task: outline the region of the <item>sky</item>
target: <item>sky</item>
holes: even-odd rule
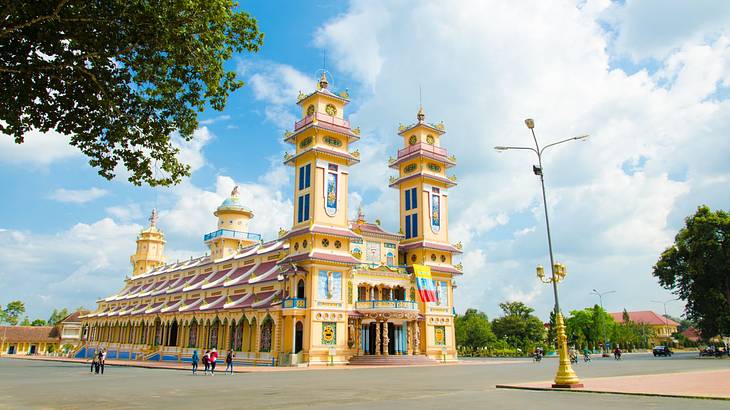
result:
[[[674,298],[651,276],[652,266],[691,213],[700,205],[730,209],[730,139],[724,131],[730,112],[730,3],[718,1],[450,1],[373,1],[315,2],[242,1],[240,6],[255,16],[266,38],[260,53],[236,55],[228,64],[247,85],[232,95],[224,112],[205,110],[192,143],[174,139],[194,173],[179,185],[168,188],[137,187],[127,182],[124,169],[110,182],[99,176],[80,152],[58,133],[30,132],[21,146],[0,134],[0,303],[24,300],[29,318],[47,318],[54,308],[95,307],[95,299],[116,293],[132,269],[128,258],[134,251],[136,234],[145,226],[152,207],[159,209],[168,262],[204,254],[203,234],[215,230],[214,208],[239,184],[242,201],[256,212],[250,228],[270,239],[292,223],[293,170],[281,164],[283,153],[292,149],[282,142],[282,133],[293,128],[298,91],[310,92],[324,63],[330,74],[330,88],[349,91],[352,101],[345,111],[352,124],[361,128],[361,163],[353,167],[350,182],[350,215],[361,205],[368,219],[380,219],[387,230],[398,231],[397,193],[388,187],[387,159],[399,149],[398,124],[415,122],[420,88],[427,121],[446,123],[442,145],[457,157],[458,186],[450,190],[450,241],[464,243],[464,276],[456,278],[455,302],[458,313],[472,306],[496,318],[501,301],[523,300],[545,319],[553,303],[552,289],[535,279],[535,265],[549,265],[540,181],[532,172],[535,156],[527,151],[495,152],[495,145],[529,145],[533,141],[523,119],[534,118],[537,138],[543,144],[588,133],[588,141],[567,143],[546,150],[543,159],[555,259],[567,266],[568,277],[560,286],[561,307],[565,312],[599,303],[592,290],[615,291],[602,299],[608,311],[665,309],[658,302]],[[679,300],[666,305],[669,314],[681,316],[684,305]]]

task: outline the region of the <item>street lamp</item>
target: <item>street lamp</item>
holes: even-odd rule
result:
[[[602,310],[604,310],[602,301],[602,297],[608,294],[615,293],[617,292],[613,290],[604,292],[600,292],[595,289],[593,289],[591,293],[599,296],[600,305]],[[607,337],[605,321],[603,321],[603,332],[604,336],[603,345],[603,352],[602,356],[607,358],[608,354],[607,349],[606,343],[607,345]]]
[[[667,331],[668,329],[667,308],[667,304],[674,301],[678,300],[678,298],[675,298],[664,301],[659,301],[653,300],[650,302],[654,303],[658,303],[663,305],[664,309],[664,320],[665,326],[664,330]],[[671,342],[671,334],[669,334],[669,338]]]
[[[507,146],[496,146],[495,150],[501,152],[509,150],[528,150],[534,152],[538,159],[538,165],[533,167],[533,173],[540,177],[546,222],[548,244],[551,267],[551,278],[545,278],[543,266],[537,266],[537,274],[540,280],[545,283],[552,283],[554,298],[554,309],[556,317],[558,345],[560,360],[553,388],[578,388],[583,386],[571,366],[568,353],[564,319],[560,311],[557,283],[563,280],[566,275],[565,265],[555,263],[553,253],[547,205],[542,162],[542,155],[545,150],[556,145],[571,141],[585,140],[589,135],[577,136],[554,142],[541,148],[536,138],[533,119],[526,119],[524,124],[530,129],[536,148],[529,147]]]

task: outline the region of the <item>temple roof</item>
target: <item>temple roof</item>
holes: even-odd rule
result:
[[[55,326],[0,326],[0,333],[6,342],[12,343],[23,342],[58,342],[60,339],[60,334],[58,328]]]

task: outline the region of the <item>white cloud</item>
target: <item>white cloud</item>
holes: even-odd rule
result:
[[[203,153],[203,149],[207,143],[211,141],[216,136],[205,126],[195,130],[190,141],[186,141],[177,134],[173,135],[172,140],[172,145],[180,150],[178,154],[178,159],[183,163],[190,165],[191,169],[191,173],[203,167],[206,163],[206,159]]]
[[[617,307],[654,308],[647,300],[668,295],[651,276],[651,267],[680,226],[683,217],[710,198],[716,206],[728,208],[730,199],[719,181],[730,178],[726,157],[730,144],[722,131],[730,115],[730,101],[726,100],[730,74],[730,40],[716,18],[692,12],[698,23],[687,22],[677,38],[662,37],[658,43],[643,42],[630,31],[640,27],[616,9],[636,7],[634,1],[622,6],[604,0],[579,3],[515,2],[443,2],[395,3],[354,1],[348,11],[317,30],[316,44],[334,51],[329,63],[361,83],[350,86],[352,99],[358,101],[358,111],[352,114],[368,137],[359,142],[364,162],[352,168],[351,190],[364,200],[369,218],[393,219],[397,198],[387,191],[386,158],[401,147],[395,131],[399,122],[412,122],[417,107],[418,85],[423,85],[427,121],[445,120],[447,131],[441,144],[457,155],[459,187],[450,190],[450,238],[465,242],[464,273],[458,293],[459,307],[475,306],[496,314],[498,302],[517,297],[532,302],[543,315],[553,306],[551,292],[542,292],[533,271],[536,264],[548,265],[540,185],[530,168],[536,160],[529,152],[495,153],[494,145],[529,145],[533,141],[522,120],[535,117],[537,137],[544,143],[589,132],[589,142],[565,144],[545,151],[544,166],[556,258],[569,266],[569,278],[563,286],[563,309],[568,310],[593,304],[590,288],[623,285],[613,300]],[[611,54],[616,41],[641,56],[663,54],[657,70],[611,68],[620,55]],[[672,2],[658,19],[684,18]],[[602,23],[615,12],[612,23],[618,32],[606,31]],[[656,26],[646,24],[641,29],[648,33]]]
[[[255,65],[244,63],[238,64],[238,73],[242,76],[249,76],[248,83],[252,89],[256,99],[266,104],[263,114],[267,121],[271,122],[281,129],[291,129],[296,118],[296,107],[292,104],[296,99],[300,91],[305,93],[314,89],[315,85],[314,76],[305,74],[288,65],[268,61]]]
[[[119,220],[126,222],[139,219],[145,215],[141,208],[139,204],[132,203],[132,204],[107,207],[106,212],[113,217]]]
[[[230,120],[230,115],[219,115],[214,117],[199,121],[199,124],[204,126],[211,125],[212,125],[219,122],[224,122]]]
[[[25,133],[23,144],[16,144],[11,136],[0,134],[0,162],[15,165],[28,164],[32,166],[45,167],[54,162],[70,158],[76,157],[81,155],[80,151],[69,144],[69,137],[54,131],[44,133],[37,131],[32,131]]]
[[[108,194],[107,190],[94,187],[83,190],[72,190],[61,188],[57,189],[49,195],[49,198],[60,202],[82,204],[98,199]]]

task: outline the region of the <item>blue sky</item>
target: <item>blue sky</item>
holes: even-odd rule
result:
[[[672,298],[651,276],[651,267],[689,213],[704,202],[715,208],[729,208],[730,146],[723,129],[730,112],[727,100],[730,75],[729,7],[718,1],[689,6],[681,2],[615,2],[597,0],[574,2],[361,2],[241,2],[255,16],[267,37],[259,54],[237,56],[228,64],[248,85],[231,96],[225,112],[205,111],[194,143],[182,144],[183,157],[195,168],[192,177],[176,187],[163,189],[131,186],[122,175],[113,181],[102,180],[62,135],[31,133],[22,147],[0,135],[0,255],[0,304],[15,299],[25,300],[30,318],[46,318],[53,308],[93,307],[96,298],[118,291],[128,270],[135,237],[154,205],[160,209],[160,226],[166,232],[168,261],[205,252],[201,236],[214,228],[213,210],[236,183],[242,186],[243,199],[257,213],[252,227],[269,238],[291,222],[290,170],[281,165],[283,131],[293,126],[296,93],[312,88],[325,49],[333,88],[350,90],[352,102],[347,111],[353,124],[362,127],[362,162],[354,168],[350,189],[352,210],[361,203],[369,219],[380,218],[389,229],[396,230],[396,192],[387,188],[387,159],[398,147],[397,126],[414,121],[420,84],[428,121],[444,121],[448,131],[442,142],[459,160],[455,172],[461,184],[451,192],[450,240],[464,242],[464,276],[458,279],[457,311],[474,306],[495,317],[500,301],[523,299],[544,316],[551,306],[551,292],[534,280],[534,265],[548,265],[538,180],[531,174],[532,157],[514,152],[497,154],[492,146],[530,144],[523,118],[535,117],[538,137],[544,142],[589,132],[590,141],[559,146],[546,157],[545,170],[557,258],[568,266],[569,277],[562,289],[562,305],[566,311],[598,302],[589,293],[592,288],[618,291],[604,300],[609,310],[661,308],[650,300]],[[670,312],[679,316],[683,306],[678,302],[669,305]]]

